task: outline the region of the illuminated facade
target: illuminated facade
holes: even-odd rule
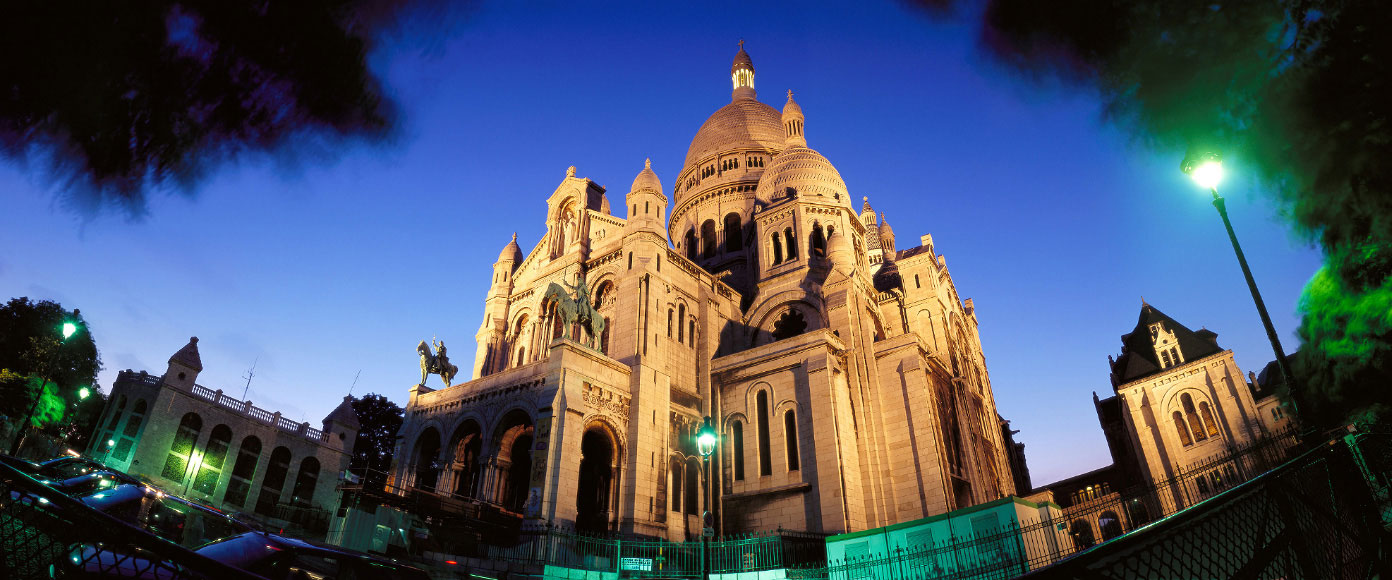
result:
[[[700,536],[702,511],[711,510],[718,534],[781,528],[842,533],[913,520],[1015,493],[971,300],[962,301],[929,235],[903,250],[885,219],[862,196],[859,210],[835,166],[808,145],[803,112],[790,93],[781,111],[756,100],[753,64],[742,47],[731,68],[732,99],[699,127],[669,198],[651,165],[641,169],[622,201],[623,218],[613,214],[605,187],[570,170],[546,202],[546,235],[525,254],[514,237],[494,264],[470,380],[438,391],[419,385],[412,389],[392,476],[399,488],[496,503],[534,522],[680,539]],[[567,325],[552,284],[566,289],[582,284],[604,328],[593,337],[579,324]],[[706,486],[693,435],[708,415],[721,436],[710,462],[713,486]]]
[[[327,523],[328,510],[334,506],[339,475],[347,468],[359,425],[347,398],[315,428],[307,422],[298,422],[194,382],[203,368],[195,336],[170,358],[164,375],[126,370],[118,374],[87,455],[167,491],[232,512],[244,512],[281,526],[288,522],[304,525],[314,531]]]

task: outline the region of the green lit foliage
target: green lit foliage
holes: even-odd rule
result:
[[[1234,172],[1252,176],[1278,203],[1294,230],[1323,249],[1327,263],[1309,284],[1299,305],[1303,318],[1295,381],[1302,418],[1312,427],[1333,427],[1392,405],[1392,360],[1389,356],[1388,293],[1392,275],[1392,162],[1392,15],[1379,0],[1290,0],[1263,2],[1208,0],[990,0],[983,11],[982,44],[999,62],[1035,81],[1057,79],[1094,88],[1103,101],[1106,117],[1161,154],[1198,148],[1219,149]],[[950,0],[925,1],[930,13],[943,13]]]
[[[0,413],[19,422],[32,406],[34,412],[30,422],[31,427],[39,428],[56,425],[64,418],[65,403],[54,383],[45,381],[34,375],[25,376],[9,370],[0,370]],[[34,406],[36,395],[39,399],[38,405]]]

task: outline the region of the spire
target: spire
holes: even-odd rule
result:
[[[732,95],[732,100],[742,99],[740,98],[755,99],[754,79],[755,73],[753,65],[749,55],[743,48],[744,41],[740,39],[739,43],[740,47],[734,59],[731,69],[731,76],[733,88]]]
[[[201,372],[203,368],[197,344],[199,339],[195,336],[190,338],[190,341],[169,359],[169,363],[179,363],[197,372]]]
[[[873,214],[873,210],[871,206],[868,201],[868,196],[863,196],[863,204],[861,214],[868,213]]]

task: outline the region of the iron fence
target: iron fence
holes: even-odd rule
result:
[[[1378,497],[1378,487],[1389,478],[1389,441],[1386,435],[1354,436],[1328,442],[1253,480],[1170,517],[1026,576],[1031,579],[1250,578],[1325,579],[1388,577],[1387,557],[1388,535],[1380,516],[1387,510],[1386,497]]]
[[[260,577],[209,559],[91,508],[38,482],[10,466],[0,462],[0,577],[12,580],[81,576],[187,579],[222,578],[235,579]]]

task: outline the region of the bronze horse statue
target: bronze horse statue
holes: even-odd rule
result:
[[[446,347],[442,341],[435,343],[438,354],[433,354],[423,339],[418,346],[417,351],[421,358],[421,378],[420,385],[424,386],[429,374],[439,374],[447,387],[452,386],[452,380],[458,371],[458,366],[449,363]]]
[[[544,295],[543,301],[555,301],[555,315],[560,316],[563,327],[568,332],[572,325],[578,323],[587,335],[585,345],[596,350],[599,346],[599,340],[605,329],[605,320],[591,303],[587,287],[582,276],[574,288],[568,284],[562,285],[555,282],[550,283]],[[574,299],[566,288],[573,288],[575,293]]]

